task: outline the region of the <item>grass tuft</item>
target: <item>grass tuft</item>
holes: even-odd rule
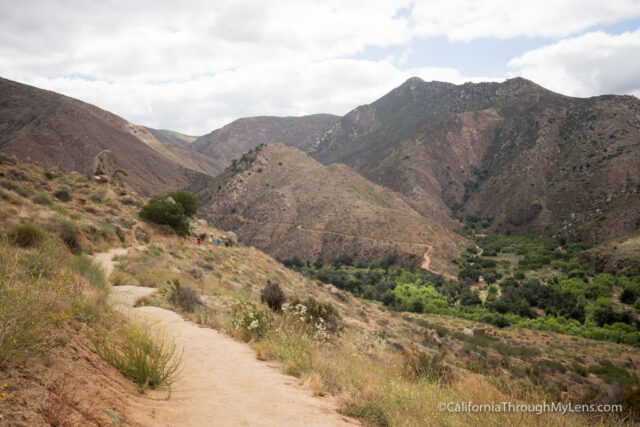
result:
[[[170,385],[182,362],[182,354],[178,352],[175,342],[168,336],[152,332],[147,326],[133,325],[124,326],[120,338],[95,338],[93,342],[100,356],[144,389],[148,387],[154,389],[164,384]]]

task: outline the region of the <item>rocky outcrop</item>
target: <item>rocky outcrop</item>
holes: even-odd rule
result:
[[[110,183],[117,186],[124,186],[126,173],[121,169],[118,168],[117,163],[117,159],[111,150],[104,150],[94,157],[92,169],[93,171],[94,181],[101,183]]]

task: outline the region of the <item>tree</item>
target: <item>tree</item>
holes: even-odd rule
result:
[[[165,197],[156,196],[149,200],[147,204],[143,207],[139,213],[140,217],[146,220],[162,225],[169,225],[177,234],[186,235],[189,230],[189,226],[187,218],[184,214],[184,209],[181,204],[171,202]]]
[[[184,191],[175,191],[168,194],[173,198],[176,203],[181,205],[183,209],[185,215],[189,217],[193,216],[197,211],[197,201],[195,197],[191,193]]]

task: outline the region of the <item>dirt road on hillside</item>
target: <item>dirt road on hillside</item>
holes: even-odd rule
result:
[[[121,286],[112,288],[112,301],[118,309],[143,320],[175,337],[177,345],[183,349],[183,367],[171,389],[171,398],[165,401],[166,393],[148,392],[142,397],[132,396],[127,417],[129,423],[137,425],[172,426],[341,426],[360,424],[337,413],[336,406],[332,401],[313,397],[309,391],[299,385],[296,378],[284,375],[256,358],[254,351],[248,346],[212,329],[200,327],[172,311],[156,307],[145,307],[133,308],[136,299],[155,292],[155,288]],[[108,272],[113,269],[113,256],[125,254],[127,250],[112,250],[94,257]]]

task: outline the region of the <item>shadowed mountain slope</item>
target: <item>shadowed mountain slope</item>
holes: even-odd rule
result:
[[[214,172],[215,168],[203,162],[200,171],[185,167],[174,159],[170,159],[134,135],[145,128],[140,128],[113,114],[86,103],[55,93],[0,78],[0,151],[16,156],[21,160],[36,163],[47,167],[56,166],[68,171],[75,170],[85,174],[91,174],[93,157],[103,150],[108,149],[114,153],[121,168],[127,172],[127,182],[135,189],[145,194],[156,193],[183,187],[207,170]]]
[[[261,144],[281,143],[295,147],[303,150],[319,138],[340,118],[326,113],[300,117],[270,117],[266,116],[245,118],[239,119],[206,135],[200,137],[190,145],[193,149],[222,162],[226,165],[250,149]]]

